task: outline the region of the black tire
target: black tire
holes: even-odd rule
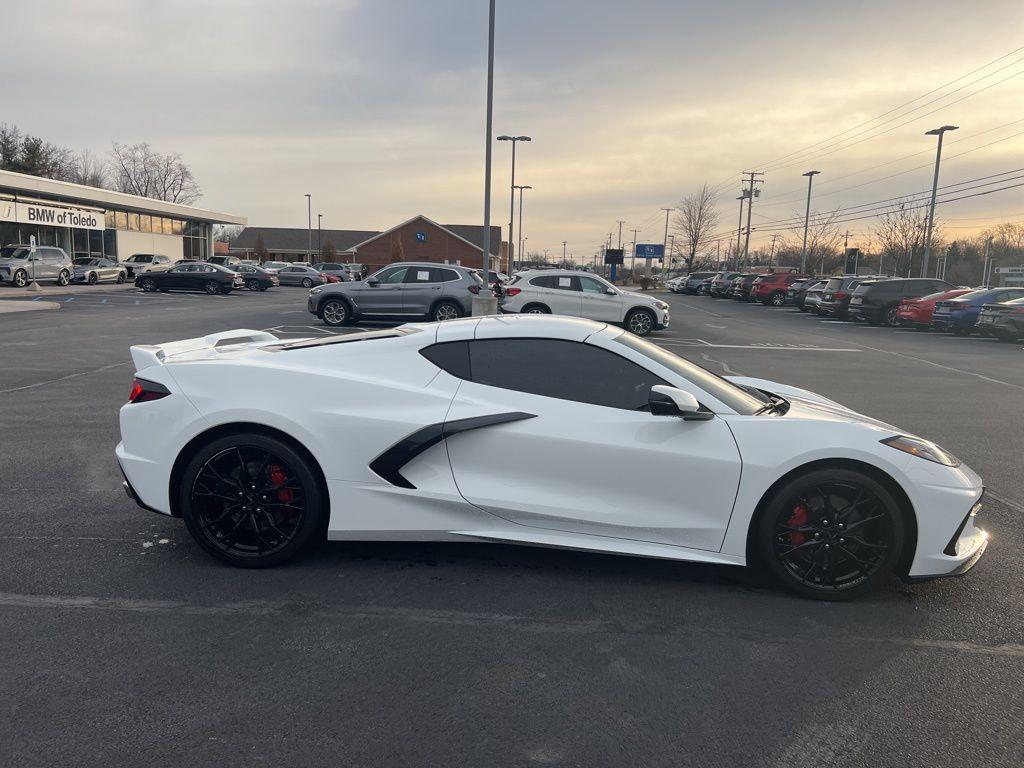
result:
[[[148,292],[153,292],[157,291],[157,286],[156,281],[151,278],[144,278],[141,282],[141,287],[143,291]]]
[[[313,281],[308,277],[303,279],[301,283],[302,287],[309,289],[313,286]]]
[[[319,315],[325,324],[332,327],[337,327],[351,324],[352,320],[352,316],[351,309],[345,300],[338,298],[332,298],[323,302],[319,309]]]
[[[57,280],[57,285],[63,287],[69,285],[71,279],[71,275],[69,271],[65,270],[61,270],[58,275]]]
[[[21,288],[26,287],[28,283],[28,276],[24,269],[19,269],[14,273],[13,280],[14,285]]]
[[[259,288],[259,291],[262,292],[267,291],[270,286],[265,285],[261,285]]]
[[[126,276],[124,272],[119,272],[116,279],[116,284],[123,284],[126,280]]]
[[[442,301],[435,305],[431,313],[431,319],[436,322],[457,319],[463,315],[459,305],[452,301]]]
[[[279,439],[256,433],[244,433],[215,439],[201,448],[186,466],[179,489],[179,507],[189,532],[202,548],[221,561],[238,567],[259,568],[279,565],[294,557],[322,533],[326,512],[326,500],[315,470],[304,455]]]
[[[1007,343],[1011,343],[1016,342],[1018,337],[1016,335],[1004,332],[999,332],[994,335],[1000,342]]]
[[[887,326],[895,326],[898,320],[897,316],[898,308],[898,303],[893,303],[886,308],[883,315],[883,324]]]
[[[524,306],[520,313],[523,314],[551,314],[550,310],[546,305],[534,303]]]
[[[98,277],[97,277],[96,273],[89,273],[87,280],[88,285],[96,285],[98,281]]]
[[[231,287],[226,287],[228,286],[220,288],[220,292],[222,295],[226,295],[230,294],[233,290],[233,288]]]
[[[825,468],[794,477],[777,490],[760,513],[754,527],[756,554],[759,561],[783,587],[802,597],[825,600],[849,600],[869,592],[890,574],[900,558],[905,539],[905,523],[898,503],[886,487],[864,473],[838,468]]]
[[[634,309],[629,312],[624,321],[625,328],[635,335],[642,337],[649,335],[651,331],[655,328],[657,321],[656,316],[650,310],[644,309]]]
[[[220,284],[214,280],[210,280],[204,283],[204,290],[207,294],[212,295],[216,295],[220,293],[221,289]]]
[[[808,312],[809,308],[805,306],[801,305],[796,308],[801,312]]]
[[[260,290],[260,284],[257,280],[253,279],[246,280],[246,286],[248,290],[254,292]]]
[[[786,294],[781,291],[776,291],[769,296],[766,304],[776,307],[781,307],[785,305]]]

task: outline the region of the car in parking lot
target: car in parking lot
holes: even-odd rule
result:
[[[52,281],[61,286],[67,286],[72,279],[74,266],[72,261],[62,248],[51,246],[36,246],[33,252],[32,245],[22,245],[18,244],[0,247],[0,283],[9,283],[17,287],[24,287],[33,281]]]
[[[302,264],[292,264],[276,269],[276,274],[282,286],[301,286],[305,288],[311,288],[318,285],[323,285],[328,282],[324,274],[308,265]]]
[[[800,308],[803,311],[809,311],[815,314],[819,313],[818,307],[822,299],[828,279],[819,281],[808,288],[804,293],[803,302]]]
[[[713,298],[722,298],[726,297],[731,289],[733,280],[741,274],[738,272],[730,271],[716,273],[710,281],[707,288],[706,293]]]
[[[787,290],[787,304],[796,308],[803,312],[809,311],[810,307],[806,305],[806,299],[809,292],[814,291],[818,291],[819,301],[821,293],[827,280],[823,280],[817,277],[812,277],[796,283]]]
[[[120,261],[127,271],[127,277],[133,279],[138,275],[146,272],[155,271],[163,271],[171,268],[174,263],[170,257],[159,254],[146,254],[138,253],[132,255],[127,258]]]
[[[969,288],[957,288],[951,290],[934,293],[915,299],[905,299],[900,302],[897,308],[896,319],[898,324],[922,330],[930,329],[932,316],[937,301],[953,299],[974,290]]]
[[[286,267],[291,266],[292,262],[275,261],[269,260],[262,262],[261,267],[266,271],[275,273],[281,269]]]
[[[953,285],[943,280],[934,278],[890,278],[864,281],[855,289],[848,308],[848,315],[853,319],[861,319],[875,325],[881,324],[896,325],[899,304],[907,298],[918,298],[933,293],[953,289]]]
[[[135,285],[148,292],[176,290],[193,291],[202,291],[210,295],[229,294],[232,290],[244,288],[244,281],[241,275],[222,266],[203,262],[178,264],[166,271],[153,271],[142,273],[135,278]]]
[[[231,270],[242,276],[246,288],[251,291],[264,291],[272,287],[280,285],[278,276],[258,266],[247,264],[239,263],[230,267]]]
[[[351,279],[347,265],[335,262],[319,262],[312,265],[313,269],[323,273],[325,277],[336,276],[339,282],[345,281]]]
[[[242,261],[238,257],[225,255],[210,256],[206,261],[209,263],[231,268],[242,263]]]
[[[124,283],[127,278],[127,269],[122,265],[110,259],[94,257],[75,259],[72,282],[82,282],[92,285],[105,281],[112,281],[118,284]]]
[[[364,319],[378,319],[382,318],[448,320],[470,315],[472,311],[472,299],[484,285],[477,270],[454,265],[441,265],[434,263],[408,262],[388,265],[362,281],[351,281],[315,287],[308,294],[307,309],[329,326],[349,325]]]
[[[1016,341],[1024,336],[1024,297],[1000,303],[990,303],[982,306],[975,328],[980,334],[1008,342]]]
[[[998,304],[1015,299],[1024,298],[1024,288],[1004,287],[1003,288],[983,289],[970,292],[955,298],[936,302],[932,318],[932,329],[939,331],[952,332],[959,335],[969,335],[973,330],[983,306],[987,304]]]
[[[751,290],[755,280],[762,275],[759,273],[744,273],[733,279],[729,297],[737,301],[749,301],[751,298]]]
[[[708,279],[714,277],[716,273],[704,271],[705,272],[693,272],[681,278],[678,284],[679,292],[692,295],[701,293]]]
[[[821,298],[817,305],[818,314],[832,316],[842,319],[847,319],[849,304],[855,289],[860,283],[870,279],[884,279],[889,276],[875,275],[843,275],[829,278],[824,286]]]
[[[773,272],[768,274],[760,275],[754,279],[750,289],[750,299],[759,301],[766,306],[780,307],[784,305],[788,288],[795,283],[808,277],[797,272]]]
[[[644,337],[652,331],[668,327],[670,320],[668,304],[655,297],[620,289],[597,275],[568,270],[532,270],[519,273],[503,290],[503,295],[499,302],[502,313],[555,314],[579,317],[622,325],[635,334]]]

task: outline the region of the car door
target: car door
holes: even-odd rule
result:
[[[623,321],[622,297],[616,289],[608,284],[593,277],[580,275],[577,279],[581,289],[581,316],[592,320],[608,322],[619,322]],[[608,293],[609,288],[614,291],[613,295]]]
[[[186,280],[188,270],[194,265],[184,264],[162,272],[150,272],[145,275],[154,280],[160,288],[171,289],[181,289],[187,286]]]
[[[440,297],[441,291],[440,270],[430,267],[412,266],[406,269],[402,294],[403,307],[401,313],[413,315],[427,315],[434,302]]]
[[[459,342],[467,345],[472,379],[461,383],[445,423],[481,417],[504,418],[508,423],[453,435],[447,441],[453,475],[462,495],[472,504],[516,524],[575,534],[616,537],[716,551],[721,547],[739,482],[740,460],[733,436],[724,420],[689,421],[651,414],[647,405],[651,386],[667,382],[644,367],[597,345],[558,339],[493,338]]]
[[[404,281],[408,267],[403,266],[396,266],[382,269],[366,281],[360,284],[355,290],[360,307],[360,313],[370,315],[401,315],[403,310]]]
[[[582,292],[580,286],[579,278],[575,276],[555,275],[548,277],[546,302],[553,313],[571,316],[580,316],[582,311]]]

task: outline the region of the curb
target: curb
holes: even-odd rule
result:
[[[0,314],[12,314],[22,312],[59,309],[61,305],[57,302],[47,301],[2,300],[0,300]]]

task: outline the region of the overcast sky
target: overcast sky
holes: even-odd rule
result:
[[[769,238],[770,221],[802,214],[805,169],[817,168],[815,210],[863,204],[929,188],[935,140],[922,132],[947,122],[962,128],[947,137],[942,185],[1024,167],[1024,49],[911,105],[922,108],[904,118],[901,110],[785,162],[770,162],[837,134],[1024,46],[1024,4],[1020,0],[839,2],[689,2],[665,0],[498,0],[494,133],[530,134],[534,141],[519,151],[517,182],[529,185],[524,226],[530,249],[560,251],[563,239],[577,256],[589,256],[622,218],[626,240],[638,226],[641,240],[661,241],[663,208],[706,181],[721,184],[722,232],[734,227],[740,170],[768,167],[763,195],[754,207],[755,244]],[[247,216],[255,226],[306,226],[305,191],[329,228],[383,229],[419,213],[446,223],[482,222],[487,0],[414,0],[78,2],[37,1],[5,5],[0,119],[59,143],[104,153],[112,142],[149,141],[156,149],[182,152],[204,189],[203,206]],[[939,208],[951,237],[998,220],[1024,221],[1024,186]],[[509,144],[495,144],[492,222],[508,226]],[[870,220],[849,222],[854,241],[870,232]]]

